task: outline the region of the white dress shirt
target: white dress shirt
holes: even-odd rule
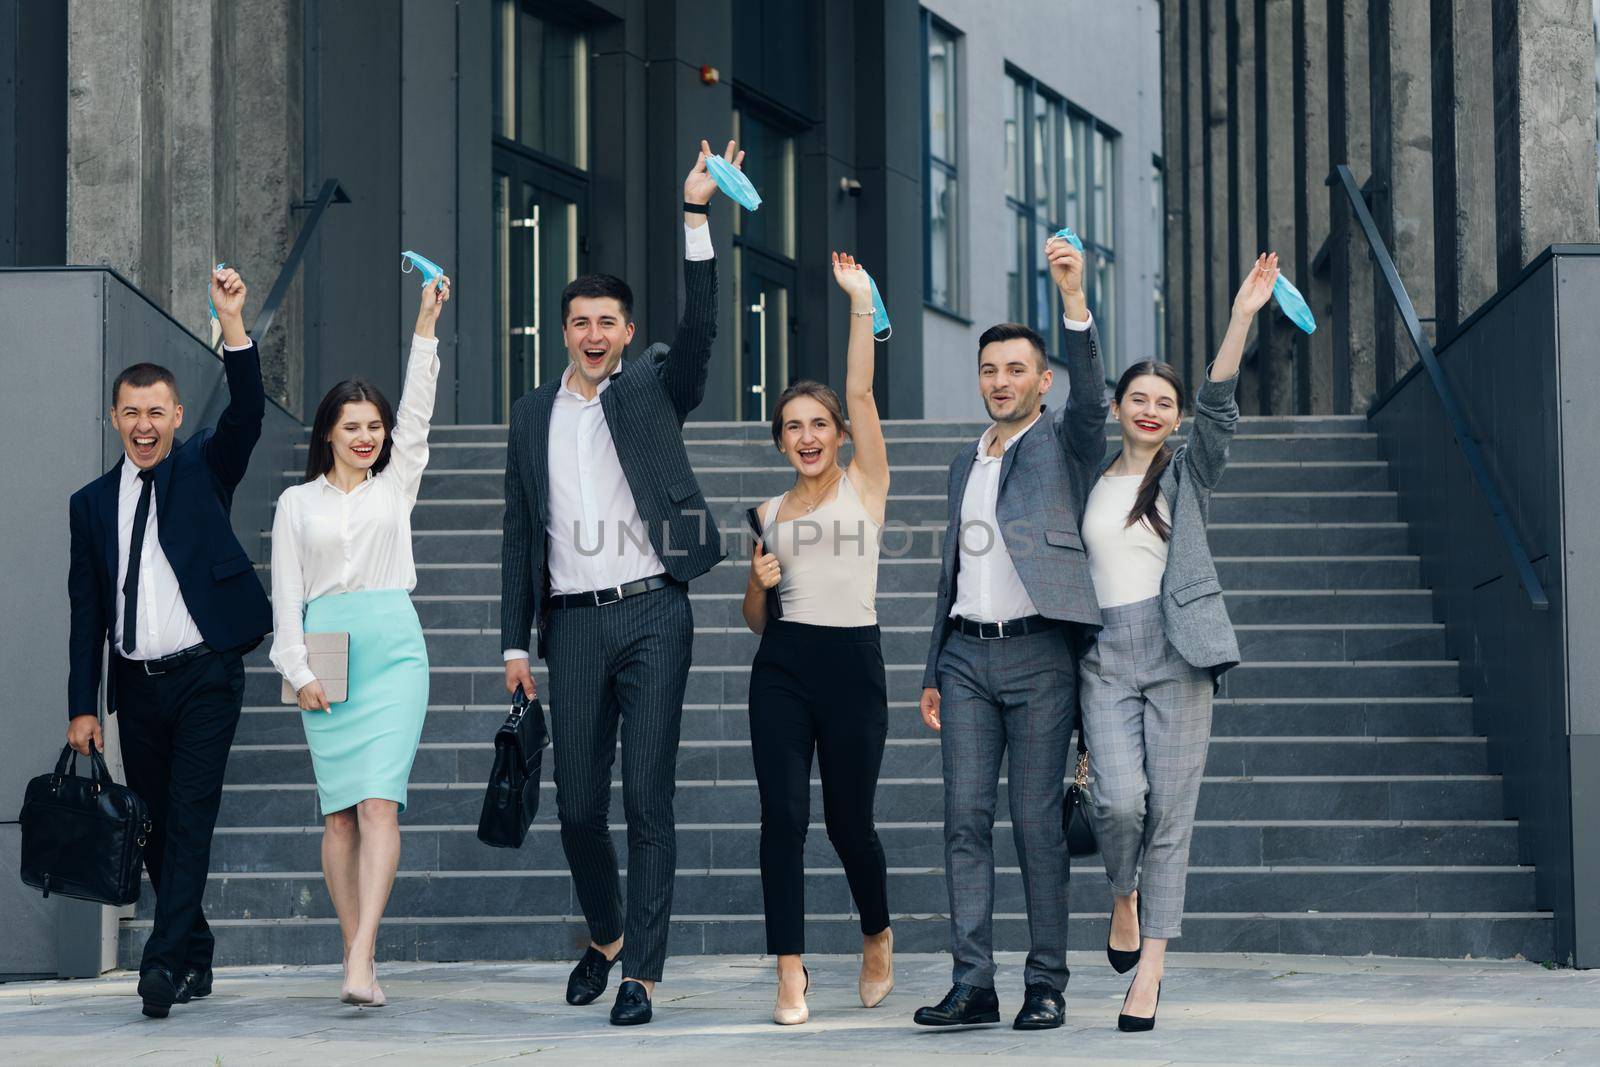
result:
[[[575,368],[568,365],[553,402],[548,435],[547,567],[552,595],[609,589],[667,571],[654,549],[617,455],[614,440],[601,407],[601,396],[612,380],[601,381],[593,398],[588,400],[571,385]],[[715,257],[708,226],[685,224],[685,258],[693,262]],[[529,659],[527,649],[503,649],[504,660]]]
[[[992,424],[978,442],[976,460],[969,474],[962,503],[959,537],[959,567],[950,615],[986,622],[1006,621],[1039,614],[1009,556],[996,512],[1004,452],[1011,450],[1039,421],[1038,414],[1031,423],[1004,443],[1000,457],[988,455],[997,429]],[[1067,329],[1081,331],[1089,329],[1093,319],[1075,320],[1062,316]]]
[[[411,538],[411,515],[429,456],[428,437],[438,378],[437,339],[414,336],[387,466],[345,494],[324,476],[286,489],[278,499],[272,535],[272,599],[274,614],[274,639],[270,655],[272,663],[297,691],[316,679],[309,668],[303,628],[304,607],[310,601],[325,595],[366,590],[395,589],[414,590],[417,581]]]
[[[113,647],[114,654],[133,660],[159,659],[200,643],[203,639],[184,601],[177,577],[160,546],[154,485],[140,555],[136,647],[130,654],[122,651],[124,628],[124,596],[122,591],[126,577],[136,509],[143,485],[138,468],[130,459],[124,458],[121,468],[118,504],[117,574],[113,593],[116,607]]]

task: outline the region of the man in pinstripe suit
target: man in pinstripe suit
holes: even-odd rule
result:
[[[1066,980],[1068,856],[1062,826],[1063,780],[1077,714],[1074,630],[1099,627],[1100,613],[1078,527],[1089,487],[1106,447],[1107,404],[1098,340],[1083,291],[1083,255],[1066,240],[1053,237],[1044,248],[1062,302],[1070,394],[1055,415],[1041,401],[1053,384],[1041,337],[1025,324],[998,324],[979,338],[979,391],[993,424],[975,444],[957,455],[950,468],[948,521],[921,707],[924,723],[941,734],[945,803],[945,860],[950,909],[954,985],[941,1003],[917,1010],[915,1022],[933,1027],[999,1022],[993,953],[994,853],[992,835],[1002,758],[1007,761],[1007,793],[1027,915],[1030,949],[1024,970],[1025,1000],[1012,1025],[1022,1031],[1062,1026]]]
[[[538,654],[549,665],[554,770],[562,842],[592,941],[568,980],[567,999],[573,1005],[590,1004],[605,991],[609,971],[621,959],[623,977],[610,1018],[617,1025],[648,1023],[666,955],[676,859],[673,795],[682,703],[691,659],[693,624],[686,584],[722,559],[720,540],[685,453],[681,426],[703,397],[716,321],[716,273],[705,208],[718,189],[706,170],[706,142],[684,185],[686,306],[672,345],[653,344],[639,359],[620,360],[634,333],[631,290],[619,278],[593,274],[572,281],[561,298],[564,335],[571,365],[561,377],[518,399],[512,411],[508,445],[502,571],[502,634],[507,689],[536,692],[527,652],[536,626]],[[626,909],[621,907],[618,865],[608,826],[612,767],[620,725],[629,870]],[[743,157],[730,140],[724,158],[737,167]]]

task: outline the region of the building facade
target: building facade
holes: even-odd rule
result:
[[[842,381],[846,316],[825,264],[830,249],[852,250],[876,276],[895,329],[880,351],[878,394],[891,417],[979,415],[970,375],[980,330],[1001,319],[1025,320],[1060,342],[1040,245],[1053,229],[1069,224],[1091,244],[1092,300],[1113,364],[1157,354],[1161,303],[1159,17],[1156,0],[980,3],[963,0],[751,0],[74,0],[51,6],[0,2],[0,50],[21,76],[7,85],[9,223],[0,234],[0,253],[10,265],[110,264],[200,336],[209,334],[203,277],[213,261],[244,270],[258,308],[286,263],[320,185],[333,177],[350,200],[330,207],[313,233],[264,344],[273,393],[299,415],[333,382],[356,373],[396,389],[410,308],[394,274],[406,249],[442,263],[458,283],[442,354],[441,419],[465,423],[503,422],[512,400],[563,368],[559,291],[578,272],[614,272],[634,287],[641,341],[670,337],[680,298],[679,189],[699,141],[740,140],[764,206],[748,214],[719,198],[711,219],[721,273],[721,318],[702,419],[765,419],[776,393],[799,376]]]

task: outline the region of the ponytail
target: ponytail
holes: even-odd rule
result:
[[[1160,514],[1158,503],[1160,492],[1159,481],[1169,463],[1174,452],[1170,444],[1163,443],[1144,475],[1135,499],[1124,526],[1131,527],[1142,520],[1164,542],[1170,540],[1170,523]]]

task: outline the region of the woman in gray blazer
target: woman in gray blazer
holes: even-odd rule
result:
[[[1224,469],[1238,414],[1235,394],[1237,375],[1252,318],[1271,296],[1278,271],[1276,255],[1261,255],[1236,296],[1227,333],[1197,395],[1188,443],[1174,449],[1168,440],[1182,422],[1184,382],[1169,364],[1146,361],[1128,368],[1116,386],[1111,416],[1122,426],[1122,448],[1101,465],[1084,510],[1082,530],[1103,626],[1079,662],[1082,726],[1090,755],[1092,808],[1099,846],[1115,899],[1106,954],[1119,974],[1140,965],[1118,1018],[1119,1030],[1138,1031],[1153,1029],[1168,939],[1180,936],[1192,825],[1210,736],[1213,694],[1218,678],[1240,658],[1205,534],[1208,499]]]

